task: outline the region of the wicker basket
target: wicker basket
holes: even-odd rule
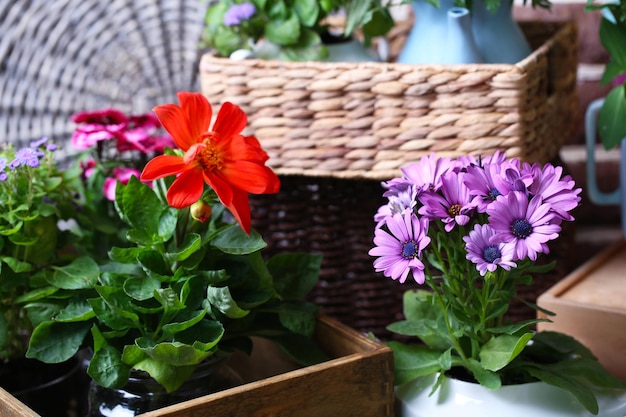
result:
[[[433,151],[442,155],[491,154],[498,148],[524,160],[545,162],[554,157],[572,129],[576,111],[577,28],[573,22],[526,22],[521,25],[535,52],[516,64],[414,65],[391,63],[349,63],[285,62],[255,59],[235,61],[205,53],[200,64],[201,91],[216,105],[229,100],[241,106],[249,117],[250,132],[257,136],[271,156],[270,165],[280,174],[358,178],[389,179],[399,174],[399,168]]]

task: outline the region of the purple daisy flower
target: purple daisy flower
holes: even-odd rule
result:
[[[579,195],[581,192],[581,188],[574,189],[575,183],[569,175],[563,176],[563,168],[547,164],[543,168],[538,164],[533,164],[530,168],[533,174],[534,180],[529,189],[531,194],[541,196],[544,203],[550,204],[552,210],[556,215],[556,221],[566,220],[571,221],[575,219],[569,212],[579,205],[581,198]]]
[[[471,196],[467,187],[463,182],[464,173],[457,173],[451,172],[444,175],[442,179],[441,195],[438,193],[426,191],[419,195],[420,202],[424,205],[417,211],[422,215],[431,220],[438,219],[444,223],[446,232],[450,232],[456,224],[461,225],[465,225],[470,221],[470,217],[474,209],[474,205],[471,202]]]
[[[223,22],[225,26],[236,26],[241,24],[242,22],[247,21],[256,13],[256,8],[252,3],[247,2],[240,4],[235,4],[231,5],[229,9],[225,13]]]
[[[554,214],[549,204],[544,204],[540,196],[532,197],[529,202],[527,195],[521,192],[512,192],[505,196],[498,197],[487,209],[487,213],[490,217],[489,223],[496,233],[492,238],[493,242],[502,242],[514,244],[514,260],[522,260],[528,257],[535,262],[538,253],[550,253],[546,242],[557,238],[561,229],[559,225],[553,223]]]
[[[482,166],[475,165],[467,168],[467,172],[464,177],[464,184],[468,187],[470,195],[472,196],[472,202],[476,207],[478,212],[482,213],[486,212],[488,205],[492,203],[498,196],[507,194],[513,190],[513,186],[507,179],[505,174],[502,169],[503,164],[489,164]]]
[[[377,227],[380,227],[384,222],[386,218],[397,213],[402,213],[407,210],[414,211],[417,204],[417,191],[414,185],[401,178],[395,178],[395,179],[382,183],[382,186],[388,189],[382,195],[388,199],[388,203],[381,206],[373,218],[377,223]]]
[[[40,163],[40,158],[44,156],[44,153],[36,149],[28,147],[19,150],[15,153],[14,158],[9,165],[10,169],[13,170],[21,166],[29,166],[34,168],[39,167]]]
[[[387,227],[375,228],[374,244],[377,245],[369,251],[369,255],[377,257],[374,261],[374,266],[377,272],[382,272],[385,276],[404,283],[410,271],[416,283],[423,284],[425,280],[424,269],[425,267],[421,260],[422,250],[430,243],[430,239],[427,235],[428,231],[428,222],[424,219],[420,219],[408,210],[404,214],[399,213],[387,218],[385,223]]]
[[[488,271],[493,272],[499,266],[508,271],[512,267],[516,267],[516,263],[513,260],[514,246],[503,242],[497,242],[492,239],[496,232],[488,225],[484,225],[476,224],[474,228],[468,235],[463,238],[466,244],[467,253],[466,258],[476,264],[476,269],[480,272],[481,276],[485,276]]]
[[[419,191],[423,190],[438,191],[442,184],[441,181],[442,175],[453,168],[453,164],[451,158],[438,158],[435,153],[432,153],[427,156],[422,157],[419,163],[415,163],[401,169],[406,179],[412,183]]]

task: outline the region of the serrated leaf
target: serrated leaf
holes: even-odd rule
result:
[[[71,290],[93,288],[97,283],[100,272],[98,264],[91,257],[80,257],[75,259],[68,265],[61,267],[57,267],[53,266],[54,273],[47,276],[49,283],[59,288]]]

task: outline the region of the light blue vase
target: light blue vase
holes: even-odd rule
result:
[[[411,3],[415,18],[413,26],[398,57],[397,62],[411,64],[458,64],[483,62],[473,38],[471,18],[467,9],[454,6],[453,0],[440,0],[440,7],[438,8],[424,0],[416,0]]]
[[[441,63],[444,51],[443,45],[446,41],[447,37],[447,15],[448,9],[454,7],[453,0],[441,0],[439,9],[424,0],[415,0],[410,4],[413,10],[414,22],[396,62],[411,64],[430,64]]]
[[[459,64],[482,63],[483,59],[474,41],[472,30],[472,25],[470,13],[468,9],[460,7],[451,7],[447,13],[447,37],[445,46],[444,46],[442,63],[447,64]]]
[[[519,26],[512,16],[512,0],[501,0],[501,4],[495,12],[490,12],[487,8],[484,0],[473,0],[472,9],[472,25],[475,42],[483,58],[485,63],[499,63],[514,64],[526,58],[532,50]]]

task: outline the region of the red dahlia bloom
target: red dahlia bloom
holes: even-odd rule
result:
[[[249,234],[251,225],[248,193],[259,194],[278,193],[280,184],[278,177],[265,163],[269,157],[255,137],[241,134],[247,123],[247,115],[237,106],[228,102],[223,104],[218,114],[212,130],[209,130],[212,114],[211,105],[203,95],[198,93],[178,92],[179,105],[173,104],[160,105],[153,109],[164,127],[171,135],[176,145],[184,152],[184,156],[163,155],[155,157],[147,163],[141,175],[141,181],[149,181],[172,175],[178,175],[167,192],[168,203],[175,208],[185,208],[199,200],[203,192],[205,183],[212,187],[223,204],[229,209],[244,231]]]

